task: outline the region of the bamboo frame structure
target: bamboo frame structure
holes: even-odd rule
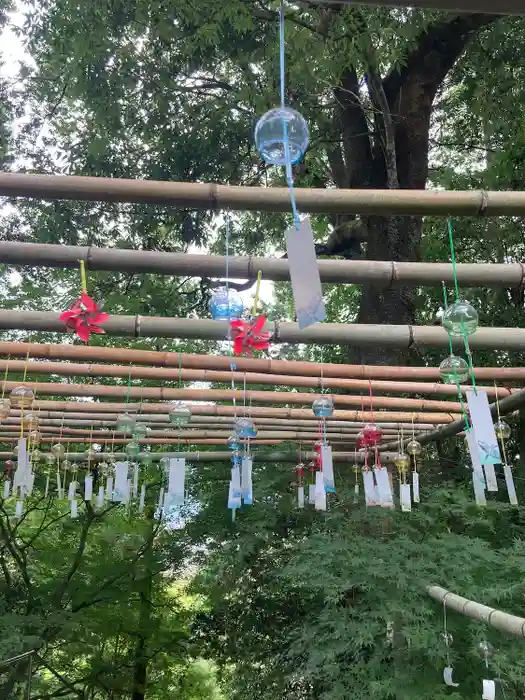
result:
[[[310,0],[315,4],[319,5],[340,3],[370,6],[399,7],[412,7],[430,10],[441,10],[459,13],[470,12],[478,12],[492,14],[502,14],[525,15],[525,7],[521,0],[501,0],[501,2],[495,3],[491,0]]]
[[[0,196],[34,198],[48,200],[70,200],[158,204],[185,209],[204,209],[216,211],[222,209],[253,211],[291,212],[288,188],[275,188],[219,185],[212,183],[194,183],[33,174],[2,172],[0,176]],[[296,188],[295,197],[298,209],[305,213],[338,213],[376,215],[412,215],[477,216],[523,216],[525,212],[525,192],[515,192],[399,190],[318,189]]]
[[[0,241],[0,263],[16,266],[78,268],[79,260],[83,260],[90,270],[114,271],[132,273],[149,273],[158,275],[224,277],[227,267],[229,279],[255,280],[259,271],[267,281],[290,281],[289,264],[287,259],[245,256],[241,257],[229,257],[227,261],[225,256],[162,252],[113,248],[104,248]],[[407,286],[431,285],[436,286],[454,281],[453,266],[448,263],[427,263],[366,260],[317,260],[321,282],[339,284],[360,284],[373,282],[388,287],[399,284]],[[525,280],[525,266],[522,262],[502,264],[456,264],[458,285],[468,287],[492,287],[521,288]]]
[[[33,410],[66,411],[72,411],[78,413],[112,413],[126,411],[132,414],[138,414],[145,413],[166,415],[167,409],[166,403],[133,403],[97,401],[70,401],[44,400],[36,399],[33,405]],[[386,411],[364,411],[334,410],[333,416],[326,420],[361,422],[392,422],[409,425],[421,423],[436,425],[447,424],[459,418],[461,414],[455,413]],[[255,406],[249,407],[226,405],[209,404],[192,404],[192,415],[209,416],[225,416],[236,417],[245,413],[249,414],[253,418],[278,418],[308,420],[312,419],[311,407],[307,409],[301,408]]]
[[[141,367],[114,365],[26,361],[16,360],[0,360],[0,372],[17,372],[31,374],[51,374],[60,376],[103,377],[119,377],[129,379],[161,380],[166,381],[211,382],[231,384],[232,380],[240,383],[279,386],[305,387],[323,390],[328,393],[330,389],[344,389],[350,391],[364,391],[368,393],[371,388],[376,392],[411,394],[437,394],[457,397],[458,390],[456,386],[436,383],[387,381],[375,380],[370,385],[370,380],[339,378],[303,377],[262,373],[243,373],[235,371],[224,371]],[[507,387],[477,386],[489,394],[502,398],[518,390]],[[471,387],[467,385],[459,387],[464,395]]]
[[[71,384],[47,382],[27,382],[23,384],[31,388],[37,395],[80,397],[120,397],[124,399],[149,399],[169,401],[235,401],[246,406],[251,406],[252,402],[282,404],[310,405],[319,394],[299,392],[278,392],[251,390],[176,388],[141,386],[78,384]],[[413,399],[397,397],[374,397],[372,411],[383,408],[390,409],[403,409],[415,411],[436,411],[461,412],[460,402],[424,399]],[[353,396],[345,394],[332,395],[334,406],[341,407],[370,405],[362,396]],[[7,393],[21,384],[16,381],[6,381],[1,383],[2,391]]]
[[[447,607],[473,619],[486,623],[499,630],[518,637],[525,637],[525,618],[519,617],[478,603],[453,593],[439,586],[432,585],[426,587],[428,594],[436,601],[443,604]]]
[[[13,357],[36,358],[50,360],[76,360],[147,365],[158,367],[231,371],[231,360],[229,356],[218,356],[124,348],[62,344],[0,341],[0,355],[8,359]],[[238,356],[234,361],[238,371],[312,377],[376,379],[401,379],[431,381],[440,379],[438,367],[430,367],[357,365],[260,358],[251,358]],[[525,367],[485,367],[473,369],[476,379],[480,381],[525,381]]]
[[[311,344],[328,344],[362,346],[378,345],[385,347],[409,349],[414,346],[422,347],[449,348],[449,337],[444,328],[436,326],[419,326],[376,324],[343,324],[329,323],[317,324],[301,330],[295,322],[268,321],[264,329],[272,334],[272,343]],[[222,341],[228,337],[229,323],[207,319],[192,319],[115,315],[104,323],[104,330],[108,335],[126,337],[178,338]],[[0,330],[22,330],[70,333],[65,324],[59,321],[58,314],[50,312],[0,310]],[[525,328],[500,328],[487,327],[478,329],[468,340],[472,349],[521,350],[525,349]],[[462,337],[453,339],[453,346],[462,347],[464,342]]]

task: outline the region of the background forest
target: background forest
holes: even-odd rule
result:
[[[409,515],[354,504],[352,470],[338,469],[338,492],[326,514],[295,509],[294,477],[288,465],[266,464],[254,466],[255,505],[240,512],[234,524],[227,508],[228,464],[199,463],[189,474],[190,511],[184,529],[168,531],[148,512],[144,518],[126,519],[114,505],[101,514],[88,507],[72,522],[62,504],[36,498],[22,520],[12,523],[7,504],[0,500],[0,660],[36,648],[34,661],[0,669],[0,698],[113,700],[146,698],[289,700],[412,700],[481,697],[481,678],[499,678],[498,695],[522,698],[525,681],[524,643],[451,613],[448,623],[457,690],[447,689],[441,678],[446,661],[442,610],[425,595],[424,584],[435,583],[487,604],[523,615],[525,557],[523,508],[510,508],[502,497],[481,511],[474,506],[462,446],[456,441],[427,452],[422,469],[422,505]],[[0,156],[3,170],[251,185],[284,185],[283,172],[264,166],[252,142],[255,121],[278,100],[278,5],[272,0],[30,0],[15,7],[0,0],[1,26],[17,36],[21,56],[3,56],[13,66],[0,83]],[[294,173],[297,187],[380,188],[525,189],[525,19],[332,5],[324,7],[301,0],[286,7],[288,102],[306,116],[311,130],[311,147]],[[225,252],[223,219],[210,214],[151,206],[5,200],[0,221],[0,239],[173,251]],[[313,217],[319,257],[449,261],[445,220],[438,217]],[[91,272],[91,290],[110,313],[205,317],[213,280]],[[329,321],[431,324],[443,299],[439,289],[324,286]],[[0,268],[2,307],[62,311],[78,294],[76,271]],[[463,262],[523,261],[525,252],[523,220],[478,218],[453,221],[458,259]],[[286,215],[235,213],[230,252],[282,256]],[[436,365],[440,353],[414,349],[408,357],[378,349],[278,347],[278,357]],[[483,325],[523,326],[524,290],[467,290]],[[284,282],[264,297],[270,318],[291,319],[291,290]],[[157,340],[135,342],[136,347],[223,353],[214,343]],[[476,352],[475,365],[521,364],[520,354]],[[59,336],[10,332],[2,337],[63,343]],[[525,458],[525,444],[519,445],[521,419],[514,424],[512,455]],[[486,670],[478,646],[485,639],[495,648]],[[515,470],[518,490],[525,497],[523,468]],[[117,345],[126,341],[105,336],[95,342]]]

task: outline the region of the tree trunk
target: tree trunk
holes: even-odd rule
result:
[[[334,182],[339,187],[424,189],[427,181],[430,119],[433,101],[446,76],[472,36],[481,28],[499,19],[496,15],[466,14],[431,25],[419,36],[412,51],[408,53],[403,66],[394,70],[381,82],[373,70],[376,64],[375,49],[371,43],[364,53],[369,72],[366,77],[373,117],[373,125],[366,118],[360,82],[354,69],[344,69],[335,93],[338,105],[335,116],[341,139],[340,152],[334,145],[328,156]],[[414,261],[419,260],[422,225],[421,217],[389,217],[370,216],[345,228],[343,236],[339,225],[319,253],[349,258],[356,257],[363,239],[366,243],[366,258],[371,260]],[[373,285],[364,285],[358,317],[358,323],[414,324],[415,315],[414,290],[402,287],[384,288]],[[363,348],[358,355],[352,349],[352,360],[368,364],[397,364],[406,362],[408,349],[395,351],[385,348]],[[364,37],[368,36],[366,20],[356,8],[356,14]],[[344,174],[341,167],[342,162],[347,170]]]

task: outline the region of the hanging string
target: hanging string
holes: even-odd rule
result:
[[[443,600],[443,612],[444,628],[444,632],[443,637],[445,642],[446,648],[446,653],[447,667],[451,666],[450,660],[449,643],[449,639],[450,639],[447,627],[447,619],[446,598],[446,594]]]
[[[501,420],[499,401],[496,381],[494,381],[494,385],[496,392],[496,398],[495,400],[497,412],[497,416],[498,424]],[[507,466],[507,459],[505,447],[505,439],[502,437],[500,440],[501,448],[502,446],[503,462],[504,466]]]
[[[132,371],[131,366],[131,362],[130,364],[130,370],[128,374],[127,388],[126,401],[125,400],[126,406],[127,406],[129,402],[131,389],[131,373]]]
[[[465,429],[470,431],[470,424],[465,405],[463,399],[462,391],[460,386],[455,367],[453,367],[454,377],[457,390],[458,397],[465,422]],[[444,282],[442,282],[443,291],[444,307],[445,312],[448,307],[448,303],[447,296],[446,287]],[[448,335],[450,355],[454,355],[453,350],[452,339],[449,333]],[[473,378],[473,371],[472,376]]]
[[[1,399],[3,400],[5,396],[6,385],[9,369],[10,354],[7,358],[6,368],[4,374],[4,378],[2,388],[2,392]]]
[[[87,294],[87,278],[86,274],[85,263],[83,259],[79,259],[80,268],[81,286],[81,290],[83,294]]]
[[[285,152],[285,170],[292,208],[293,218],[296,229],[299,229],[300,220],[296,204],[294,189],[292,166],[291,162],[286,120],[283,117],[283,141]],[[280,57],[280,89],[281,107],[285,108],[285,25],[284,0],[281,0],[279,14],[279,35]]]
[[[460,301],[455,253],[455,249],[453,237],[453,228],[451,220],[449,218],[447,222],[449,241],[450,252],[453,271],[453,276],[456,302]],[[464,341],[465,351],[469,368],[469,372],[472,379],[473,389],[476,395],[477,394],[477,390],[473,367],[472,356],[468,340],[468,337],[462,325],[462,332]]]
[[[233,361],[233,352],[230,334],[231,329],[230,322],[229,290],[229,249],[231,228],[231,224],[229,212],[226,212],[225,217],[225,255],[226,259],[225,263],[226,269],[226,288],[228,303],[228,330],[229,352],[231,379],[231,385],[233,396],[234,420],[236,419],[237,411],[235,393],[235,384],[234,373],[236,366]]]
[[[262,276],[262,271],[259,270],[257,274],[256,284],[254,297],[252,309],[252,314],[251,312],[252,317],[256,317],[257,309],[259,302],[260,285]]]
[[[374,423],[374,418],[373,399],[373,395],[372,382],[370,378],[369,381],[369,392],[370,402],[371,422]]]

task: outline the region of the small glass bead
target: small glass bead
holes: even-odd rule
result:
[[[440,377],[444,384],[449,384],[461,383],[469,379],[469,368],[467,362],[461,357],[451,354],[441,362],[439,369]]]
[[[374,446],[380,443],[382,436],[382,430],[377,425],[373,424],[366,424],[361,432],[363,436],[365,446]]]
[[[501,440],[506,440],[510,438],[511,434],[511,428],[505,421],[501,420],[494,424],[494,428],[497,438]]]
[[[191,419],[192,413],[191,406],[180,402],[175,402],[170,406],[169,415],[169,422],[178,426],[183,426],[189,423]]]
[[[59,459],[60,459],[64,458],[65,454],[65,449],[63,445],[59,443],[58,443],[54,445],[53,445],[51,449],[53,456]]]
[[[0,399],[0,420],[7,418],[9,414],[11,406],[9,399]]]
[[[447,308],[444,313],[442,319],[443,326],[451,336],[460,336],[473,334],[477,329],[479,321],[478,314],[475,308],[467,300],[458,300]]]
[[[33,430],[28,433],[28,439],[31,444],[36,446],[40,444],[42,437],[41,433],[37,430]]]
[[[33,404],[34,400],[34,392],[28,387],[24,386],[14,387],[11,391],[9,399],[11,407],[19,407],[24,408],[29,407]]]
[[[132,430],[132,437],[136,439],[141,439],[145,437],[149,433],[150,429],[146,424],[137,422]]]
[[[407,454],[403,453],[399,453],[394,457],[393,462],[399,471],[407,471],[410,465],[410,460]]]
[[[240,319],[243,313],[244,305],[241,296],[236,290],[224,287],[218,287],[212,294],[209,304],[209,310],[213,319],[220,321],[228,321]]]
[[[237,435],[233,435],[228,438],[227,444],[228,448],[229,449],[233,451],[237,451],[241,449],[241,444],[238,439]]]
[[[244,417],[240,417],[235,420],[234,428],[236,435],[240,438],[255,438],[257,434],[257,430],[253,421],[249,418]]]
[[[490,643],[485,640],[481,640],[478,645],[478,651],[484,660],[485,659],[491,658],[494,652],[494,649],[491,643]]]
[[[447,631],[443,631],[442,633],[441,631],[440,637],[441,641],[448,647],[452,646],[453,641],[453,637],[451,633]]]
[[[127,456],[131,457],[135,457],[139,454],[140,450],[140,446],[139,443],[133,441],[128,443],[125,446],[125,452]]]
[[[315,417],[321,418],[332,417],[334,409],[333,399],[329,396],[322,396],[315,399],[312,404],[312,409]]]
[[[34,430],[39,427],[40,420],[36,413],[32,412],[23,415],[23,424],[26,429]]]
[[[299,162],[306,151],[309,141],[309,129],[306,121],[300,113],[288,107],[278,107],[268,111],[258,120],[255,130],[255,144],[265,162],[272,165],[286,165],[288,154],[288,159],[291,164]]]
[[[118,416],[116,420],[116,427],[118,431],[127,434],[131,433],[136,425],[136,421],[134,417],[128,413],[123,413]]]
[[[413,456],[417,456],[421,454],[423,449],[421,443],[415,439],[408,442],[406,446],[406,451],[409,455]]]

